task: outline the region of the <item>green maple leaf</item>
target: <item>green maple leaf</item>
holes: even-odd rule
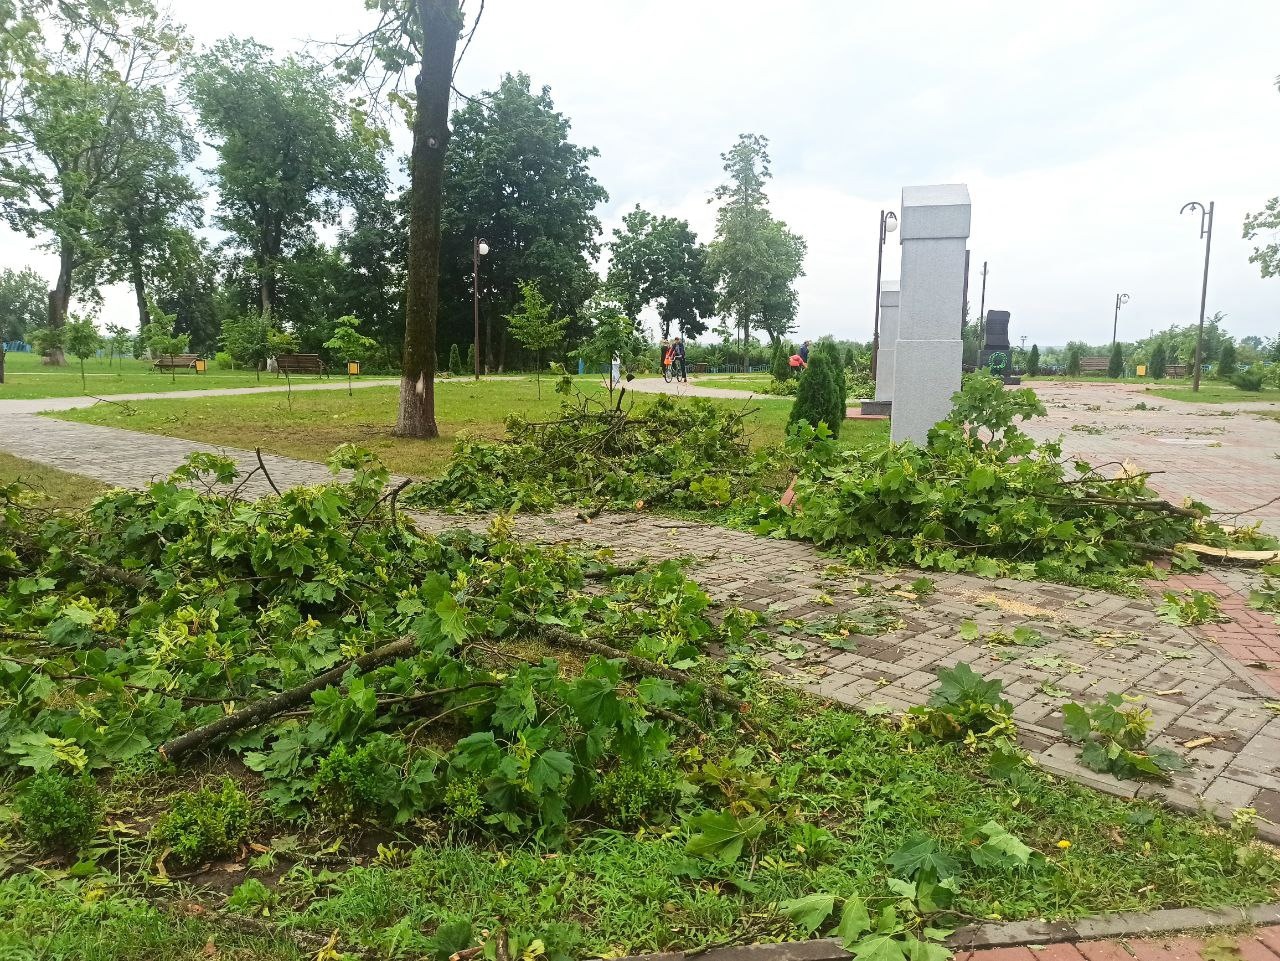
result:
[[[861,940],[853,946],[853,952],[857,961],[904,961],[907,957],[904,942],[888,934],[878,934]]]
[[[571,775],[574,769],[573,761],[567,753],[556,750],[549,750],[538,755],[531,764],[529,774],[529,784],[534,794],[539,796],[548,789],[554,790]]]
[[[707,812],[690,819],[688,823],[692,832],[685,849],[693,855],[728,863],[735,861],[740,857],[747,842],[759,836],[764,831],[765,823],[763,816],[757,814],[749,815],[741,819],[727,812]]]
[[[866,900],[860,897],[854,896],[846,899],[836,931],[836,934],[847,948],[870,929],[871,925]]]
[[[956,873],[959,865],[955,859],[941,850],[936,840],[925,835],[915,835],[907,839],[906,843],[889,857],[888,862],[896,875],[909,878],[926,869],[931,870],[935,878],[944,879]]]
[[[1026,866],[1033,851],[1016,836],[995,821],[989,821],[978,829],[978,834],[986,839],[983,843],[971,849],[970,854],[975,865],[979,867],[1005,867]]]
[[[834,909],[835,900],[834,896],[825,894],[812,894],[797,899],[784,901],[779,904],[779,911],[794,922],[805,934],[811,934],[823,925]]]
[[[456,642],[464,641],[468,635],[465,612],[452,595],[447,594],[434,605],[434,610],[439,618],[441,632],[447,637]]]

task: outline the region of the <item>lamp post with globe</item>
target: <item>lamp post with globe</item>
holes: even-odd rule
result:
[[[883,258],[883,251],[886,240],[887,234],[896,231],[898,227],[898,218],[894,212],[881,210],[879,228],[877,268],[876,280],[874,293],[875,297],[875,306],[871,363],[871,373],[873,380],[876,376],[878,367],[880,309],[880,294]]]
[[[491,249],[484,239],[474,238],[473,243],[473,296],[474,318],[474,378],[479,381],[481,370],[480,331],[479,292],[478,274],[480,257],[487,255]]]

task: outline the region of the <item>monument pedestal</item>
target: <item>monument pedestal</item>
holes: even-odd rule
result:
[[[891,415],[892,409],[892,400],[862,400],[860,406],[860,414],[864,417],[886,417]]]
[[[894,443],[909,440],[923,446],[932,427],[950,414],[953,395],[960,389],[963,346],[961,341],[967,240],[969,235],[971,207],[967,186],[954,184],[903,188],[901,218],[902,259],[897,341],[894,359],[894,384],[891,438]]]

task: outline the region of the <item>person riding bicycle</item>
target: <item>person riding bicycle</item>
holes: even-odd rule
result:
[[[685,364],[686,350],[682,337],[676,337],[672,344],[673,361],[680,380],[687,382],[687,373]]]

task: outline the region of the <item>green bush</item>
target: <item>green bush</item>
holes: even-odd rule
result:
[[[837,391],[841,399],[840,410],[840,418],[843,419],[845,407],[845,400],[848,396],[848,382],[844,362],[843,352],[831,337],[824,337],[818,342],[813,353],[825,353],[833,373]]]
[[[596,795],[604,822],[615,827],[632,827],[666,821],[670,819],[681,797],[682,777],[667,757],[636,764],[624,764],[605,774],[598,784]]]
[[[149,836],[155,843],[170,848],[176,859],[186,865],[235,854],[246,839],[256,820],[256,812],[248,796],[229,778],[224,778],[219,791],[215,792],[206,788],[177,795],[170,810],[160,817]]]
[[[1114,379],[1122,376],[1124,368],[1124,359],[1121,344],[1117,341],[1113,346],[1111,352],[1108,365],[1108,376]]]
[[[225,351],[218,351],[215,355],[215,364],[219,370],[229,370],[235,368],[235,363],[230,353]]]
[[[1237,372],[1236,350],[1233,340],[1225,339],[1220,347],[1216,374],[1218,378],[1231,381]]]
[[[789,355],[783,343],[779,342],[774,348],[771,363],[771,375],[777,382],[784,382],[791,379],[792,372],[789,361]]]
[[[1066,365],[1066,373],[1071,376],[1079,376],[1081,372],[1081,352],[1079,347],[1073,345],[1068,349]]]
[[[1040,368],[1040,352],[1037,344],[1033,344],[1027,359],[1027,375],[1034,376],[1038,375]]]
[[[474,373],[476,369],[476,357],[474,344],[468,344],[466,356],[466,365],[464,373],[470,372]]]
[[[1161,379],[1165,377],[1168,360],[1167,350],[1164,343],[1160,342],[1152,349],[1148,364],[1148,373],[1154,379]]]
[[[404,742],[385,735],[374,735],[354,750],[340,743],[320,763],[316,780],[317,794],[321,809],[327,816],[344,822],[355,823],[371,820],[384,824],[391,824],[396,818],[407,753]]]
[[[28,840],[44,850],[76,850],[94,836],[102,820],[102,806],[100,796],[93,779],[87,775],[72,777],[57,771],[45,771],[27,780],[20,788],[16,806],[19,814],[22,833]]]
[[[448,367],[451,372],[456,375],[461,375],[466,372],[462,366],[462,360],[458,346],[455,342],[450,349]]]
[[[789,416],[788,429],[802,420],[813,426],[824,423],[834,436],[838,436],[846,411],[842,382],[843,378],[838,379],[829,352],[816,348],[811,354],[808,368],[801,374],[797,395]]]
[[[1263,376],[1261,370],[1247,370],[1236,373],[1229,381],[1240,390],[1250,392],[1260,392],[1263,387]]]

